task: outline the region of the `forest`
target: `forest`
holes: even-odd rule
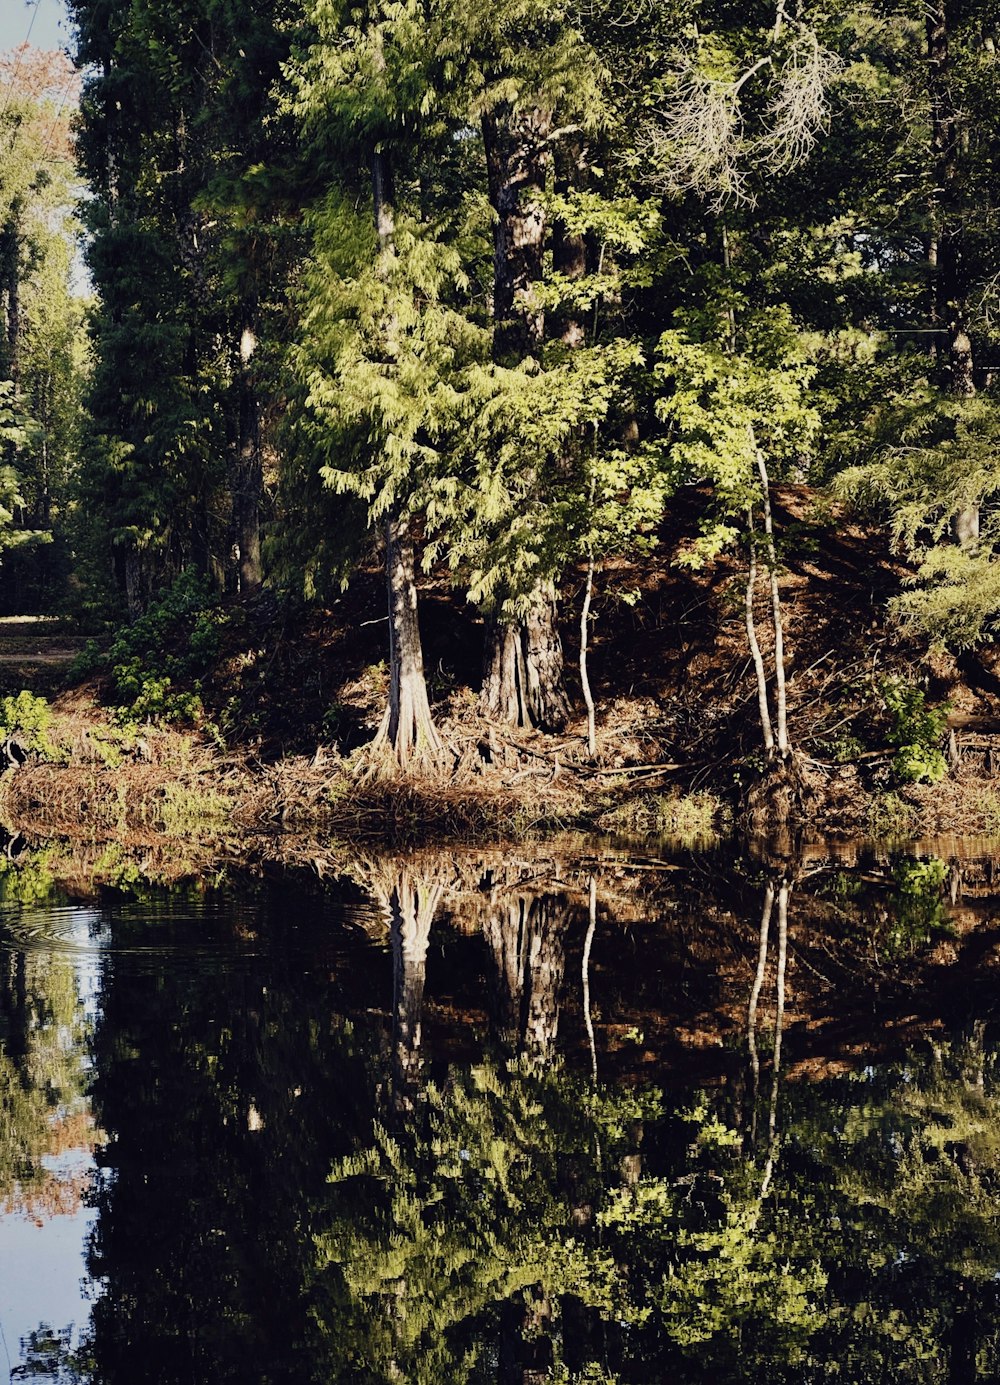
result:
[[[449,778],[571,773],[591,798],[611,769],[657,789],[687,764],[784,817],[866,774],[894,811],[919,815],[913,795],[964,765],[957,724],[991,773],[1000,686],[990,653],[1000,614],[1000,440],[999,7],[990,0],[874,0],[837,6],[721,0],[360,0],[134,0],[70,0],[73,56],[19,49],[2,59],[0,226],[3,613],[56,617],[92,641],[73,667],[123,723],[200,726],[221,750],[352,752],[363,777]],[[46,759],[49,714],[29,688],[2,703],[6,732]],[[268,739],[271,711],[283,702],[294,725]]]

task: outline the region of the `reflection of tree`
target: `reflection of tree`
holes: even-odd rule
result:
[[[91,1379],[92,1366],[86,1348],[73,1348],[71,1328],[55,1330],[43,1322],[21,1342],[21,1363],[11,1371],[11,1381],[38,1380],[47,1385],[79,1385]]]
[[[757,965],[748,1003],[747,1020],[747,1044],[751,1073],[750,1098],[751,1112],[747,1146],[752,1154],[756,1152],[760,1074],[760,1059],[757,1046],[757,1012],[768,962],[771,918],[777,900],[777,928],[776,993],[774,1018],[771,1087],[767,1116],[768,1136],[761,1195],[766,1196],[773,1173],[778,1146],[777,1118],[781,1071],[781,1051],[784,1023],[790,884],[786,877],[766,884],[762,908]]]
[[[94,1101],[101,1125],[108,1133],[95,1194],[98,1217],[90,1250],[90,1270],[103,1286],[92,1310],[94,1356],[101,1385],[129,1385],[153,1375],[158,1384],[326,1380],[322,1339],[311,1316],[308,1295],[314,1219],[325,1198],[330,1159],[346,1152],[371,1118],[363,1035],[343,1017],[349,1007],[321,952],[311,966],[268,943],[272,926],[282,941],[287,937],[289,893],[284,891],[271,918],[262,904],[252,917],[258,938],[253,952],[178,967],[176,952],[150,950],[169,937],[174,947],[212,942],[212,930],[229,928],[228,913],[175,918],[126,914],[110,920],[118,950],[106,965],[95,1043]],[[371,980],[361,963],[350,984],[363,989]],[[128,949],[137,942],[144,948],[142,965],[134,966]],[[250,926],[246,911],[236,917],[241,929]]]
[[[997,1284],[1000,1273],[1000,1222],[996,1203],[1000,1185],[1000,1093],[996,1081],[996,1053],[984,1049],[982,1028],[974,1027],[971,1036],[957,1046],[938,1045],[927,1058],[872,1070],[823,1094],[821,1109],[812,1101],[798,1119],[794,1136],[799,1149],[799,1181],[791,1192],[801,1198],[804,1180],[821,1195],[810,1198],[822,1228],[820,1247],[831,1269],[827,1309],[831,1347],[846,1364],[856,1361],[871,1371],[875,1362],[887,1378],[956,1382],[995,1378],[1000,1365]]]
[[[367,881],[388,919],[393,960],[393,1098],[401,1110],[409,1109],[419,1088],[421,1065],[422,1017],[430,929],[443,892],[443,884],[433,874],[421,873],[402,863],[372,861],[366,871]]]
[[[600,1179],[592,1163],[593,1133],[603,1118],[596,1099],[563,1073],[543,1073],[534,1065],[503,1069],[481,1064],[465,1074],[454,1072],[444,1086],[428,1085],[422,1109],[394,1132],[376,1125],[370,1146],[335,1167],[332,1224],[319,1242],[326,1298],[321,1316],[346,1357],[339,1379],[425,1383],[500,1380],[505,1385],[545,1379],[564,1359],[565,1297],[573,1295],[577,1305],[606,1302],[612,1265],[580,1224],[579,1205],[597,1199]],[[634,1098],[622,1098],[628,1104],[619,1121],[618,1141],[637,1108]]]
[[[565,895],[506,887],[487,877],[482,884],[485,897],[481,910],[483,933],[492,954],[496,984],[495,1016],[497,1037],[505,1051],[513,1056],[522,1055],[540,1063],[552,1059],[559,1024],[560,992],[564,976],[566,939],[570,918],[569,904]]]
[[[40,1218],[79,1210],[86,1179],[81,1167],[61,1164],[58,1172],[45,1164],[45,1157],[89,1149],[93,1141],[91,1121],[84,1096],[86,1024],[71,959],[49,952],[0,949],[0,1209]]]

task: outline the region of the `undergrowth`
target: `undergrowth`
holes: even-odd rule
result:
[[[648,835],[670,836],[681,842],[696,842],[715,837],[727,824],[727,812],[721,800],[711,792],[702,790],[689,794],[674,792],[641,794],[622,803],[605,812],[598,818],[597,825],[606,831]]]
[[[104,654],[93,641],[73,668],[78,677],[90,672],[103,672],[110,676],[110,697],[116,708],[116,717],[121,724],[197,722],[205,717],[201,692],[219,650],[226,614],[221,611],[207,581],[190,571],[181,575],[163,597],[136,620],[119,630]]]

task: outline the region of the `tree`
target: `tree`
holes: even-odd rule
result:
[[[88,259],[99,302],[93,320],[96,366],[88,401],[90,421],[83,492],[94,522],[93,545],[114,558],[115,580],[134,618],[183,568],[192,567],[220,586],[254,591],[261,583],[260,532],[265,458],[270,442],[260,395],[274,388],[287,314],[286,285],[296,253],[288,197],[282,194],[280,170],[289,150],[287,125],[280,117],[272,93],[290,42],[289,21],[297,6],[234,6],[227,0],[200,0],[194,5],[148,0],[122,12],[90,0],[75,0],[80,65],[87,69],[80,127],[81,162],[93,194],[87,205]]]
[[[812,445],[820,421],[807,396],[812,371],[787,315],[775,311],[745,324],[736,343],[742,348],[734,354],[726,337],[695,341],[681,328],[664,334],[660,341],[657,375],[670,387],[657,404],[661,418],[675,427],[675,438],[666,456],[687,482],[711,482],[714,503],[699,538],[692,543],[681,561],[698,568],[741,534],[747,549],[746,628],[756,676],[760,725],[767,758],[787,762],[793,753],[787,723],[783,626],[770,494],[771,477],[782,466],[801,466]],[[771,711],[768,674],[758,638],[754,607],[758,550],[762,550],[767,565],[774,687],[774,717]],[[758,537],[756,512],[763,515],[763,538]]]

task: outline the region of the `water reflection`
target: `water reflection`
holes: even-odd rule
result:
[[[621,1382],[977,1381],[1000,1374],[1000,1044],[995,1001],[1000,932],[991,862],[865,855],[852,863],[728,860],[719,855],[639,862],[592,847],[564,857],[490,852],[392,859],[327,854],[300,869],[269,866],[178,878],[165,891],[119,855],[86,872],[51,845],[0,865],[0,1227],[67,1224],[86,1210],[85,1266],[92,1301],[85,1333],[69,1333],[41,1283],[16,1370],[45,1381],[122,1382]]]

